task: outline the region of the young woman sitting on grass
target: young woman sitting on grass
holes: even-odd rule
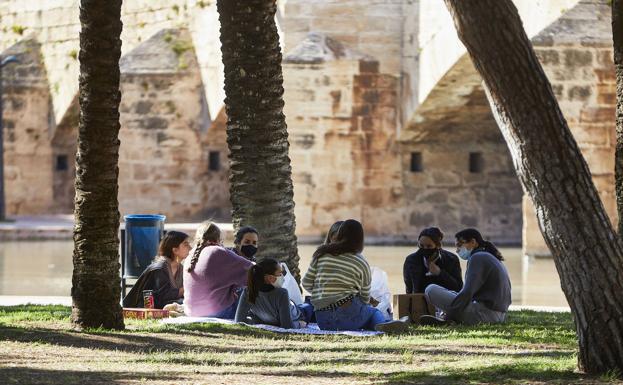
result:
[[[228,319],[234,319],[241,288],[246,285],[247,271],[254,263],[223,247],[221,241],[221,232],[216,224],[209,222],[204,222],[197,231],[195,243],[195,248],[192,253],[192,257],[184,270],[185,308],[185,313],[190,316],[199,317],[214,317]]]
[[[416,293],[424,293],[424,290],[431,284],[436,284],[449,290],[460,291],[463,285],[461,268],[458,257],[454,254],[448,251],[442,249],[443,234],[440,229],[433,227],[422,230],[418,237],[418,243],[419,249],[415,252],[406,257],[403,267],[403,275],[407,294]]]
[[[461,231],[456,234],[457,255],[468,262],[464,285],[458,293],[435,284],[430,285],[426,288],[425,293],[430,303],[447,314],[446,319],[441,319],[430,316],[421,316],[421,323],[428,324],[442,324],[449,320],[469,325],[481,323],[503,323],[506,319],[506,314],[511,303],[511,282],[507,271],[503,263],[503,257],[496,247],[490,242],[484,240],[479,232],[475,229],[470,228]]]
[[[386,322],[383,313],[369,304],[370,300],[371,270],[367,262],[361,254],[364,242],[364,234],[362,224],[355,220],[350,219],[343,222],[340,226],[334,242],[320,246],[314,254],[308,270],[303,279],[302,284],[305,289],[312,294],[311,302],[315,309],[316,320],[320,328],[324,330],[357,330],[364,329],[388,332],[398,332],[405,331],[408,327],[405,321],[392,321]]]
[[[248,283],[241,295],[236,314],[235,321],[256,324],[260,323],[277,326],[288,329],[306,327],[314,308],[309,304],[295,305],[289,298],[288,291],[282,287],[284,282],[284,271],[279,263],[275,259],[267,258],[251,267],[248,272]]]
[[[152,290],[154,297],[154,307],[161,310],[166,304],[179,301],[184,298],[183,277],[183,267],[181,263],[188,255],[191,248],[188,235],[182,232],[172,231],[168,231],[160,243],[158,254],[153,263],[149,265],[123,300],[123,306],[130,308],[140,308],[144,307],[143,296],[143,290]]]

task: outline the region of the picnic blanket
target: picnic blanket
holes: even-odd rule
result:
[[[270,331],[278,333],[303,334],[326,335],[343,335],[363,337],[372,336],[383,334],[382,332],[361,330],[362,331],[339,331],[321,330],[316,323],[308,324],[307,328],[297,329],[287,329],[275,326],[262,324],[252,324],[240,323],[246,326]],[[208,323],[235,324],[237,323],[235,321],[211,317],[195,317],[181,316],[183,317],[169,318],[162,319],[160,322],[166,324],[171,324]]]

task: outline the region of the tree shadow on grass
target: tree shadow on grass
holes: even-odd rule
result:
[[[154,380],[165,381],[172,383],[177,383],[181,378],[173,374],[151,373],[138,373],[122,372],[100,371],[79,371],[59,370],[41,369],[25,367],[0,368],[0,380],[2,384],[17,384],[40,385],[58,384],[69,385],[80,385],[87,384],[91,385],[110,384],[126,384],[130,381],[135,381],[137,382]]]
[[[543,364],[524,362],[516,364],[499,364],[477,368],[467,368],[469,369],[446,367],[433,371],[392,373],[380,379],[379,383],[388,384],[463,384],[468,383],[491,384],[518,384],[535,383],[568,384],[574,382],[583,382],[590,378],[585,375],[567,370],[548,368],[544,368]]]
[[[32,342],[69,347],[97,349],[138,353],[147,353],[165,350],[170,351],[186,351],[194,349],[205,349],[205,345],[199,345],[186,341],[176,341],[172,339],[166,339],[151,335],[139,335],[120,332],[113,332],[92,334],[87,332],[61,331],[48,329],[12,327],[0,324],[0,341],[10,341],[31,343]],[[210,346],[210,350],[216,352],[236,352],[246,350],[245,348]]]

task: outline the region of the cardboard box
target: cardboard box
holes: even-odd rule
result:
[[[398,318],[409,315],[412,322],[418,324],[420,316],[425,315],[435,315],[435,307],[428,303],[424,294],[399,294],[393,296],[394,311],[398,316]]]
[[[134,308],[123,308],[123,317],[128,319],[132,318],[137,319],[154,319],[165,318],[169,317],[169,310],[156,309]]]

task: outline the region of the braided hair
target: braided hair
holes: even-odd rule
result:
[[[195,250],[189,264],[187,271],[192,273],[198,260],[201,252],[206,246],[211,245],[217,245],[220,240],[221,232],[217,225],[210,221],[204,221],[199,227],[196,232],[195,237],[194,244]]]

